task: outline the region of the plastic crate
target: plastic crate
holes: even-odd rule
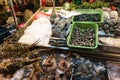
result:
[[[83,23],[85,22],[81,23],[79,22],[74,22],[71,27],[70,29],[70,33],[67,38],[67,44],[69,47],[80,48],[93,49],[97,48],[98,46],[98,24],[94,23]],[[83,30],[90,28],[93,28],[95,32],[95,37],[94,44],[95,42],[94,46],[89,46],[91,47],[87,46],[79,46],[73,45],[71,44],[72,34],[74,30],[75,27],[79,27],[82,31]]]
[[[97,24],[103,23],[104,19],[103,12],[102,10],[90,9],[77,9],[78,12],[83,13],[80,15],[85,14],[99,14],[100,16],[100,21],[81,21],[77,20],[79,21],[74,21],[75,16],[72,17],[72,22],[86,22],[99,23]],[[78,14],[77,16],[79,16]]]
[[[74,3],[78,5],[82,4],[82,0],[74,0]]]

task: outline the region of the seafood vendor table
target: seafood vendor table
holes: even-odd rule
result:
[[[40,11],[38,10],[26,23],[24,28],[19,29],[18,31],[9,38],[3,42],[0,46],[0,72],[0,80],[4,79],[17,80],[64,80],[109,80],[109,76],[107,70],[110,69],[111,69],[111,63],[107,66],[108,61],[119,62],[120,62],[120,48],[104,45],[99,44],[97,48],[95,49],[87,49],[75,48],[71,48],[67,46],[65,30],[69,27],[71,23],[70,20],[72,19],[59,18],[58,16],[58,19],[55,25],[53,25],[53,33],[55,36],[50,37],[49,46],[37,46],[35,45],[41,41],[39,40],[35,41],[34,43],[30,45],[18,43],[18,41],[23,34],[26,27],[27,27],[32,23],[34,16]],[[44,18],[43,18],[43,19],[47,20]],[[37,26],[36,24],[35,28]],[[63,32],[58,32],[61,31]]]

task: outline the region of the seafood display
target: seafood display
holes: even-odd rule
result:
[[[74,76],[75,80],[97,80],[96,76],[97,77],[102,75],[101,74],[106,73],[105,72],[105,65],[101,64],[100,62],[96,63],[97,62],[94,63],[91,61],[87,59],[83,58],[79,58],[75,60],[75,63],[76,67],[75,65]],[[105,77],[105,74],[104,75],[104,76],[100,78],[97,79],[103,80],[107,80],[107,77]]]
[[[75,27],[72,34],[70,35],[72,35],[71,39],[70,44],[76,46],[83,46],[94,47],[95,45],[95,30],[93,28],[89,28],[85,29],[84,30],[78,27]]]
[[[101,22],[101,14],[96,13],[84,14],[79,13],[79,15],[74,15],[73,21],[75,21],[76,22],[72,22],[72,18],[74,12],[70,14],[61,15],[57,15],[54,9],[55,9],[55,4],[53,4],[54,6],[52,14],[50,18],[44,17],[43,16],[36,20],[34,20],[32,24],[26,28],[22,28],[14,34],[8,39],[3,42],[4,43],[0,45],[0,80],[108,80],[108,78],[113,79],[110,77],[119,78],[119,68],[120,66],[115,64],[112,68],[112,63],[107,63],[107,66],[105,60],[110,60],[112,55],[108,53],[109,57],[105,58],[106,54],[102,53],[101,49],[97,48],[96,50],[78,49],[73,48],[68,46],[67,43],[68,35],[71,34],[70,38],[71,38],[70,43],[70,45],[77,46],[83,46],[83,48],[89,47],[89,49],[92,47],[96,47],[98,45],[97,38],[98,40],[98,35],[97,30],[98,32],[98,26],[92,26],[88,24],[88,26],[83,25],[81,28],[79,25],[75,25],[72,33],[70,33],[72,27],[74,27],[70,25],[75,23],[79,22]],[[120,41],[119,37],[120,35],[120,22],[118,21],[116,22],[108,21],[107,20],[103,23],[101,28],[105,31],[106,34],[112,34],[116,37],[118,37],[119,38],[105,37],[99,37],[99,41],[107,45],[118,47],[120,47],[119,41]],[[95,53],[101,53],[102,56],[95,58],[100,55]],[[116,72],[114,76],[111,72]],[[29,36],[24,36],[24,34],[28,35],[29,33]],[[62,10],[61,13],[65,13]],[[84,55],[83,53],[88,53]],[[67,17],[62,17],[65,16]],[[99,60],[102,59],[104,60]]]
[[[91,80],[91,79],[95,80],[99,79],[102,80],[107,80],[107,76],[105,74],[106,72],[105,64],[103,63],[94,61],[81,57],[77,54],[74,55],[69,52],[60,52],[56,51],[56,52],[49,50],[44,50],[42,51],[38,51],[38,52],[28,56],[28,58],[20,59],[18,57],[16,61],[12,61],[12,59],[4,61],[3,60],[0,64],[0,71],[4,70],[5,72],[5,68],[3,70],[2,66],[4,67],[6,67],[6,71],[11,69],[11,70],[16,68],[17,69],[13,71],[15,72],[9,74],[7,73],[0,72],[2,76],[1,78],[2,78],[1,80],[4,78],[4,79],[8,79],[7,75],[11,76],[8,78],[11,80],[83,80],[87,79]],[[13,66],[8,66],[10,67],[9,69],[7,64],[11,65],[15,65]],[[102,75],[104,75],[104,78],[105,79],[102,79],[103,77],[99,77]],[[18,64],[18,67],[15,67],[16,64]],[[6,65],[4,64],[7,63]],[[92,79],[95,78],[97,79]],[[11,61],[13,62],[10,62]]]

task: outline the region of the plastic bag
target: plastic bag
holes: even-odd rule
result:
[[[29,26],[27,28],[24,32],[24,34],[20,39],[18,42],[25,44],[29,44],[30,45],[37,41],[39,38],[40,40],[40,42],[36,45],[49,46],[48,42],[49,43],[50,36],[52,35],[52,26],[49,19],[46,17],[40,17],[40,18],[32,22],[33,23]]]

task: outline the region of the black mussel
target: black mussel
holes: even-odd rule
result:
[[[107,24],[105,24],[103,28],[106,30],[107,29],[109,29],[109,25]]]
[[[100,14],[96,14],[98,13],[94,14],[86,14],[78,15],[74,17],[74,21],[87,21],[96,22],[100,21],[101,17],[100,19]]]
[[[120,36],[119,34],[120,32],[119,28],[120,30],[119,25],[120,27],[120,22],[116,21],[109,21],[106,23],[105,21],[103,25],[103,30],[104,30],[106,34],[110,34],[116,36]]]

